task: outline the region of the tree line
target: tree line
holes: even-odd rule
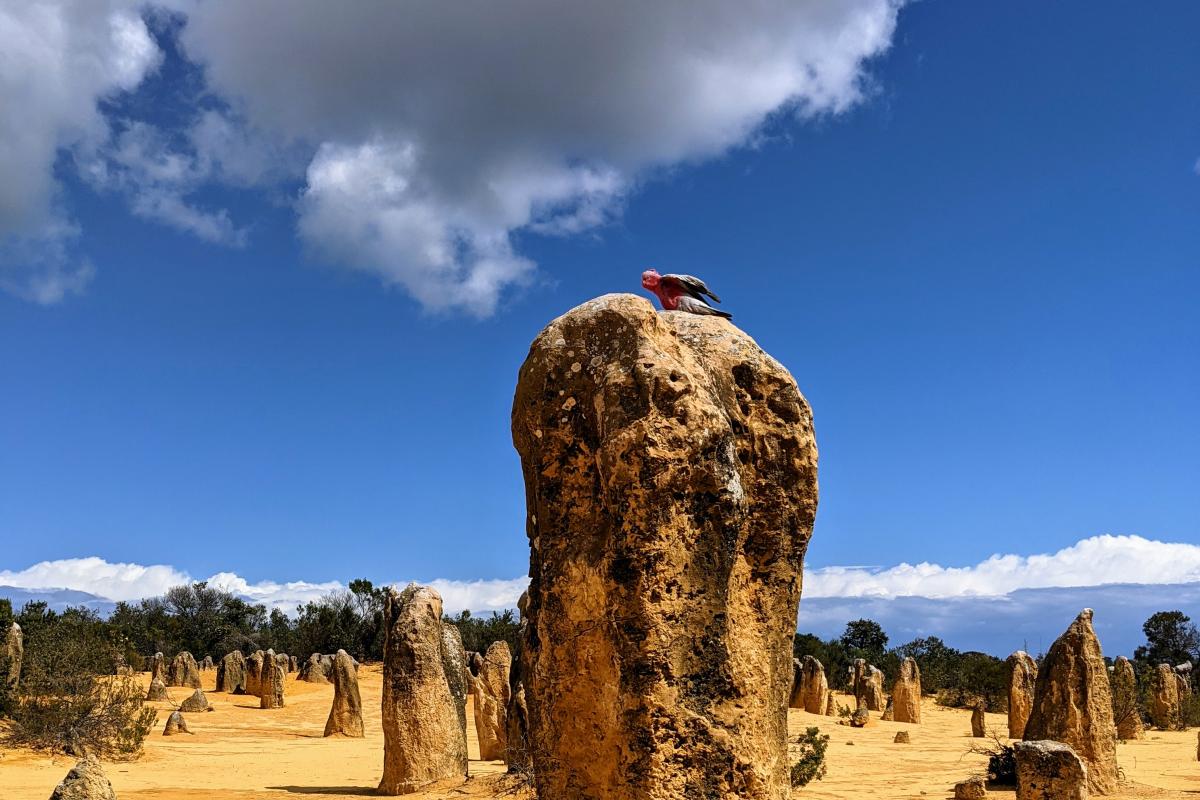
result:
[[[969,707],[982,700],[990,711],[1007,711],[1007,672],[1005,661],[992,655],[976,651],[959,651],[935,636],[919,638],[893,648],[888,648],[889,638],[877,621],[861,619],[848,623],[841,637],[824,640],[810,633],[796,633],[792,650],[797,659],[809,654],[823,663],[830,688],[849,691],[850,669],[856,659],[861,658],[881,669],[890,681],[898,674],[901,660],[914,657],[920,670],[923,692],[936,695],[939,704],[955,707]],[[1187,615],[1177,610],[1156,612],[1141,626],[1147,641],[1135,649],[1132,659],[1140,697],[1144,698],[1150,691],[1154,668],[1161,663],[1200,662],[1200,633]],[[1184,712],[1188,725],[1200,724],[1200,696]],[[1033,656],[1040,666],[1043,653]],[[1113,658],[1105,656],[1110,666]]]

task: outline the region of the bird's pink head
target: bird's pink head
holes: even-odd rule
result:
[[[660,276],[658,272],[652,268],[642,273],[642,284],[644,288],[653,291],[659,286]]]

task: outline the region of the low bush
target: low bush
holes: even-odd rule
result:
[[[825,756],[830,737],[826,735],[821,735],[819,727],[810,727],[797,738],[796,742],[799,746],[799,759],[791,766],[790,779],[792,787],[802,787],[814,780],[821,780],[826,774]]]

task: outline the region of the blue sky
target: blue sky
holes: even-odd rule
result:
[[[828,84],[745,101],[705,86],[697,103],[649,120],[631,92],[536,107],[416,113],[422,162],[407,174],[407,100],[382,116],[393,81],[422,97],[454,82],[407,86],[405,77],[319,88],[275,74],[262,41],[229,42],[215,33],[253,25],[181,3],[149,15],[138,74],[79,89],[85,124],[62,108],[46,113],[54,158],[0,164],[52,193],[44,208],[13,213],[1,202],[0,307],[0,506],[1,570],[19,571],[38,561],[96,556],[111,562],[170,565],[194,577],[231,572],[250,582],[516,578],[527,570],[522,481],[508,426],[515,375],[532,338],[549,319],[604,291],[637,291],[642,268],[697,273],[720,293],[739,324],[791,370],[813,407],[821,456],[821,503],[808,566],[976,565],[994,554],[1048,554],[1103,533],[1200,546],[1200,314],[1200,47],[1200,7],[1184,1],[1134,9],[1116,4],[920,2],[902,7],[862,0],[840,17],[794,20],[798,30],[860,31],[863,17],[877,23],[843,54],[806,34],[784,43],[829,72]],[[382,166],[432,194],[394,210],[469,232],[454,275],[428,282],[412,264],[429,241],[407,228],[375,237],[374,184],[331,183]],[[540,199],[502,210],[481,212],[457,147],[467,163],[531,164]],[[20,241],[59,223],[72,231],[53,240],[63,259],[21,259]],[[591,101],[634,110],[630,125],[592,135]],[[47,303],[30,288],[38,269],[80,278]],[[207,152],[192,126],[203,112],[235,133]],[[107,30],[125,9],[114,0],[103,14],[71,11],[73,24]],[[748,33],[774,30],[769,16],[744,22]],[[738,63],[754,77],[773,65],[752,60]],[[285,25],[297,48],[313,39]],[[241,84],[249,63],[264,73]]]

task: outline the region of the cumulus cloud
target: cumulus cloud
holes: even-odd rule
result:
[[[193,582],[200,579],[168,565],[143,565],[132,563],[111,563],[97,556],[40,562],[22,570],[0,570],[0,586],[31,590],[74,590],[86,592],[111,601],[132,601],[163,594],[169,587]],[[219,572],[207,578],[209,584],[270,608],[278,608],[290,613],[300,604],[313,601],[331,593],[346,590],[347,586],[339,581],[248,581],[235,573]],[[466,581],[443,579],[420,581],[437,589],[442,594],[445,611],[452,614],[467,609],[478,612],[516,608],[517,600],[528,584],[528,578]],[[393,585],[405,586],[410,581],[400,580]]]
[[[72,247],[77,231],[62,210],[54,168],[60,149],[96,141],[106,136],[106,124],[97,104],[105,98],[133,88],[160,62],[161,54],[140,17],[137,0],[81,0],[58,2],[34,0],[0,6],[0,127],[0,286],[34,302],[51,303],[83,288],[91,274],[91,266],[75,255]]]
[[[1200,546],[1180,543],[1167,543],[1136,536],[1101,535],[1082,540],[1055,553],[1026,556],[1012,555],[994,555],[976,565],[963,567],[945,567],[934,563],[902,564],[886,569],[835,566],[816,569],[806,573],[803,593],[805,598],[867,597],[890,598],[908,596],[935,598],[982,596],[1002,596],[1020,589],[1052,587],[1077,587],[1119,583],[1162,584],[1200,581]]]
[[[855,618],[846,614],[879,614],[895,600],[920,599],[930,611],[922,614],[932,624],[955,609],[989,607],[1018,609],[1013,599],[1023,592],[1128,585],[1154,586],[1200,584],[1200,545],[1156,541],[1137,536],[1102,535],[1086,539],[1054,553],[1030,555],[995,555],[971,567],[946,567],[925,562],[882,569],[854,567],[826,567],[806,571],[800,620],[815,622]],[[112,563],[93,557],[42,562],[21,571],[0,571],[0,585],[31,589],[76,589],[114,600],[129,600],[161,594],[166,588],[197,579],[171,566]],[[439,578],[421,581],[441,592],[447,612],[512,609],[527,586],[526,576],[509,579],[452,580]],[[297,605],[346,588],[340,581],[248,581],[235,573],[221,572],[207,578],[210,583],[257,602],[291,611]],[[391,584],[401,587],[410,581],[400,578]],[[967,605],[946,604],[949,600],[964,601]]]
[[[604,223],[617,214],[625,194],[653,169],[715,156],[746,142],[773,113],[805,117],[842,112],[864,97],[864,63],[887,48],[896,24],[899,0],[728,3],[674,0],[649,6],[631,1],[588,5],[525,0],[503,6],[431,2],[373,5],[268,0],[254,4],[171,1],[188,19],[180,35],[187,56],[203,66],[211,91],[237,111],[238,119],[281,142],[307,141],[313,150],[298,208],[300,236],[317,257],[370,273],[407,291],[430,310],[460,309],[481,316],[491,314],[506,288],[527,281],[535,265],[517,251],[512,237],[521,230],[568,236]]]
[[[40,562],[20,571],[0,570],[0,585],[29,589],[72,589],[86,592],[112,600],[134,600],[161,594],[169,588],[189,581],[187,574],[166,565],[144,565],[129,563],[111,563],[97,557],[84,557]]]
[[[124,195],[133,213],[215,243],[241,245],[247,230],[226,212],[196,202],[204,188],[221,185],[277,190],[299,179],[298,230],[309,251],[322,259],[372,274],[414,296],[425,308],[490,315],[507,288],[527,282],[535,265],[517,250],[516,234],[573,235],[613,220],[630,190],[662,168],[709,158],[749,143],[772,116],[802,118],[843,112],[865,97],[868,61],[889,47],[902,0],[761,0],[737,5],[710,0],[666,0],[651,6],[631,0],[592,4],[521,0],[503,5],[435,2],[333,5],[315,0],[242,3],[159,0],[144,4],[123,0],[46,1],[0,12],[0,106],[23,109],[0,122],[0,234],[33,235],[53,217],[54,161],[63,148],[72,149],[92,186]],[[156,88],[190,113],[160,112],[160,97],[98,111],[98,101],[136,87],[163,57],[138,8],[164,37],[178,37],[184,56],[203,77]]]
[[[81,160],[82,174],[98,190],[119,192],[126,195],[133,214],[172,227],[213,243],[240,246],[246,242],[246,231],[235,226],[226,209],[204,209],[188,199],[188,195],[198,190],[213,177],[216,165],[203,154],[173,145],[162,131],[144,122],[132,121],[113,133],[112,139]],[[202,130],[207,136],[212,126],[205,116]]]

